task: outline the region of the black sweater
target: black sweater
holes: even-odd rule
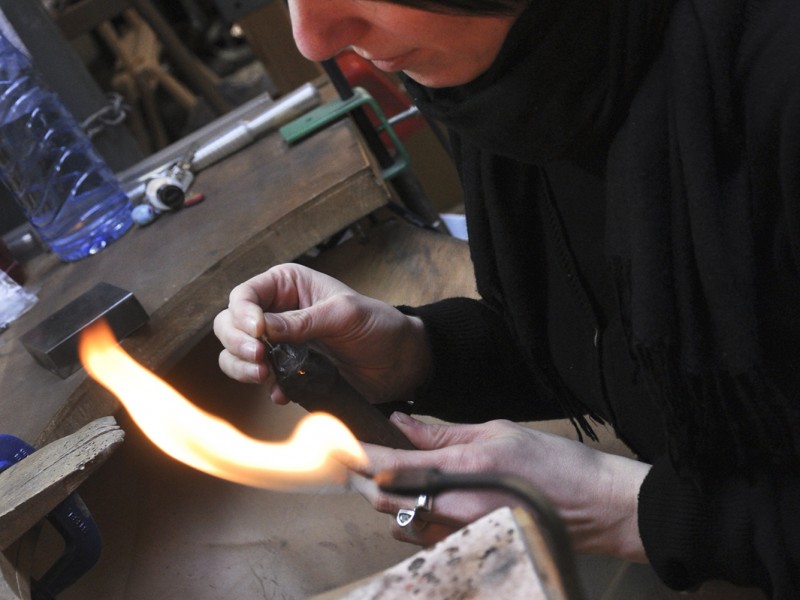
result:
[[[610,423],[623,441],[653,467],[640,492],[639,525],[649,559],[666,584],[681,590],[715,578],[764,588],[775,598],[794,598],[800,588],[800,522],[792,512],[800,503],[800,480],[796,470],[768,468],[704,476],[702,483],[679,474],[666,452],[667,436],[661,411],[643,384],[630,351],[605,250],[607,171],[589,156],[605,156],[617,130],[581,156],[565,153],[520,169],[520,161],[498,156],[492,175],[497,194],[488,198],[474,165],[464,159],[464,148],[473,143],[456,127],[450,127],[453,151],[464,185],[471,251],[483,300],[451,299],[411,310],[424,320],[434,354],[434,379],[416,398],[415,411],[459,422],[479,422],[495,418],[534,420],[582,414]],[[749,2],[744,35],[736,53],[737,118],[742,125],[752,191],[752,225],[756,240],[757,300],[763,366],[790,401],[800,406],[800,85],[800,7],[792,0]],[[436,105],[436,93],[428,92],[422,109]],[[531,195],[516,194],[522,176]],[[564,397],[574,403],[565,412]],[[412,86],[415,96],[425,92]]]

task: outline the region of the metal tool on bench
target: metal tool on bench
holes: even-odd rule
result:
[[[32,600],[54,600],[56,596],[80,578],[95,565],[100,556],[101,548],[101,537],[97,526],[83,501],[77,493],[73,492],[47,515],[47,519],[63,539],[65,544],[64,552],[40,579],[31,582],[31,592]],[[0,473],[34,453],[35,448],[15,436],[3,434],[0,437]]]
[[[404,146],[376,101],[365,89],[357,87],[352,90],[352,94],[347,99],[337,98],[280,127],[281,134],[288,144],[292,145],[304,139],[320,129],[343,118],[364,106],[369,106],[380,122],[380,129],[388,134],[395,148],[396,155],[389,162],[380,165],[382,177],[387,181],[397,177],[407,169],[409,162],[409,156]]]
[[[439,217],[438,212],[425,191],[423,186],[411,169],[403,168],[395,172],[389,183],[402,201],[403,207],[393,202],[389,204],[389,208],[400,214],[410,222],[418,226],[446,233],[450,233]],[[402,156],[396,140],[392,140],[395,150],[394,156],[384,144],[379,135],[379,130],[388,133],[394,129],[387,122],[376,129],[372,127],[369,117],[361,106],[354,106],[351,115],[367,145],[383,171],[389,169]],[[322,66],[338,93],[341,100],[346,103],[353,101],[357,95],[335,58],[322,61]]]
[[[137,203],[145,197],[148,184],[153,180],[169,180],[170,184],[178,187],[185,193],[194,180],[194,175],[255,141],[266,133],[303,114],[320,103],[320,94],[315,85],[308,83],[275,102],[266,95],[255,98],[117,175],[125,191],[133,203]]]

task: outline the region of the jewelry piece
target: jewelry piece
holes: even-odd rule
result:
[[[420,513],[429,512],[432,510],[432,497],[426,494],[419,494],[414,509],[400,509],[396,516],[396,522],[401,527],[406,527],[412,524],[418,512]],[[424,522],[419,527],[420,529],[428,523]]]

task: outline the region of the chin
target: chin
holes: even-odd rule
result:
[[[472,79],[464,80],[459,78],[455,78],[451,75],[434,74],[425,74],[409,71],[403,71],[405,75],[406,75],[421,85],[431,88],[439,88],[454,87],[466,83]]]
[[[484,70],[466,73],[455,71],[426,72],[422,71],[407,70],[403,70],[404,74],[420,84],[432,88],[441,88],[452,87],[466,84],[472,81],[480,75]]]

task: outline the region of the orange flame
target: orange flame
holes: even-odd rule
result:
[[[158,377],[139,364],[120,347],[108,325],[101,321],[84,330],[79,345],[79,355],[86,371],[106,388],[116,395],[145,434],[166,453],[189,466],[227,480],[255,487],[283,490],[344,484],[347,478],[347,470],[343,463],[353,466],[364,466],[367,462],[366,455],[357,440],[341,421],[324,413],[314,413],[307,416],[299,423],[293,435],[284,443],[269,443],[249,437],[225,421],[198,408]]]

